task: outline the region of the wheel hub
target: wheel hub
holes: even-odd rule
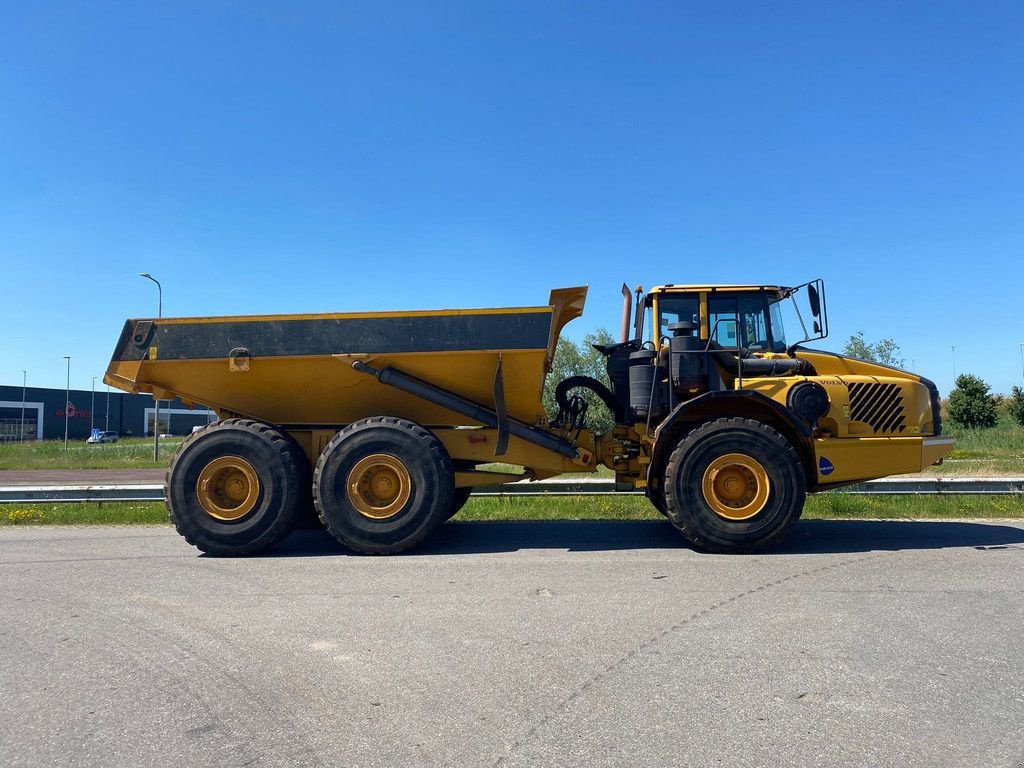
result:
[[[258,476],[253,466],[243,458],[234,455],[220,457],[207,464],[200,473],[197,483],[196,491],[198,500],[205,512],[215,519],[231,522],[240,519],[251,512],[257,504],[260,493],[260,484]]]
[[[388,454],[373,454],[358,461],[349,474],[347,485],[347,495],[354,508],[365,517],[376,520],[383,520],[394,516],[402,510],[410,498],[412,485],[411,477],[405,465],[396,457]]]
[[[770,488],[770,481],[766,470],[757,460],[744,454],[732,453],[715,458],[705,471],[702,482],[702,490],[705,499],[713,511],[722,518],[733,521],[746,520],[758,514],[764,507],[768,499]]]

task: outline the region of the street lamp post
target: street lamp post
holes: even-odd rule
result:
[[[956,347],[957,346],[953,345],[951,346],[952,356],[953,370],[954,386],[957,375],[955,353]]]
[[[64,449],[66,453],[68,450],[68,431],[69,419],[70,397],[70,356],[63,356],[67,363],[66,395],[64,413],[65,411]]]
[[[92,376],[92,392],[91,397],[90,420],[90,434],[94,428],[95,395],[95,388],[96,376]]]
[[[154,394],[154,461],[159,461],[159,401]],[[159,281],[157,280],[148,273],[139,273],[139,276],[150,280],[156,284],[158,288],[158,318],[162,317],[162,287]]]
[[[107,385],[106,409],[105,422],[105,431],[109,431],[110,400],[110,394],[111,390],[109,385]]]
[[[20,430],[19,437],[19,442],[23,442],[24,434],[24,421],[25,417],[26,395],[27,371],[23,369],[23,394],[21,408]]]

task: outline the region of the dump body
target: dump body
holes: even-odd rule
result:
[[[381,367],[392,366],[476,402],[492,403],[496,367],[501,360],[508,415],[531,425],[545,418],[541,398],[545,375],[562,325],[581,313],[586,288],[553,291],[550,306],[475,310],[145,319],[126,321],[104,381],[125,391],[150,392],[161,400],[176,396],[186,402],[208,406],[223,416],[242,416],[291,428],[333,427],[376,414],[399,416],[424,425],[466,425],[464,416],[386,386],[352,369],[357,359]]]

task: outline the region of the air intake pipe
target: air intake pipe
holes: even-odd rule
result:
[[[731,375],[738,376],[742,372],[743,377],[766,377],[800,375],[814,375],[815,371],[812,365],[807,361],[796,359],[786,359],[740,358],[733,354],[725,351],[712,352],[716,362]]]

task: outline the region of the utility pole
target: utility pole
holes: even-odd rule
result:
[[[957,375],[955,354],[956,346],[952,345],[951,347],[952,355],[953,371],[954,385],[955,387],[955,382]]]
[[[159,461],[159,400],[154,396],[154,462]],[[158,288],[158,318],[162,317],[162,287],[158,280],[148,273],[139,273],[139,275],[155,283]]]
[[[27,370],[23,370],[23,394],[21,408],[21,416],[20,425],[19,442],[23,442],[24,434],[24,425],[26,401]]]
[[[67,363],[66,395],[64,413],[65,411],[64,449],[66,453],[68,450],[68,430],[69,420],[70,398],[70,356],[63,356]]]
[[[95,395],[95,388],[96,376],[92,376],[92,392],[91,397],[90,420],[90,434],[94,428]]]
[[[22,431],[18,432],[17,439],[18,442],[25,442],[25,386],[29,379],[29,371],[22,371]]]
[[[105,424],[105,431],[109,431],[110,400],[110,386],[107,385],[106,409]]]

